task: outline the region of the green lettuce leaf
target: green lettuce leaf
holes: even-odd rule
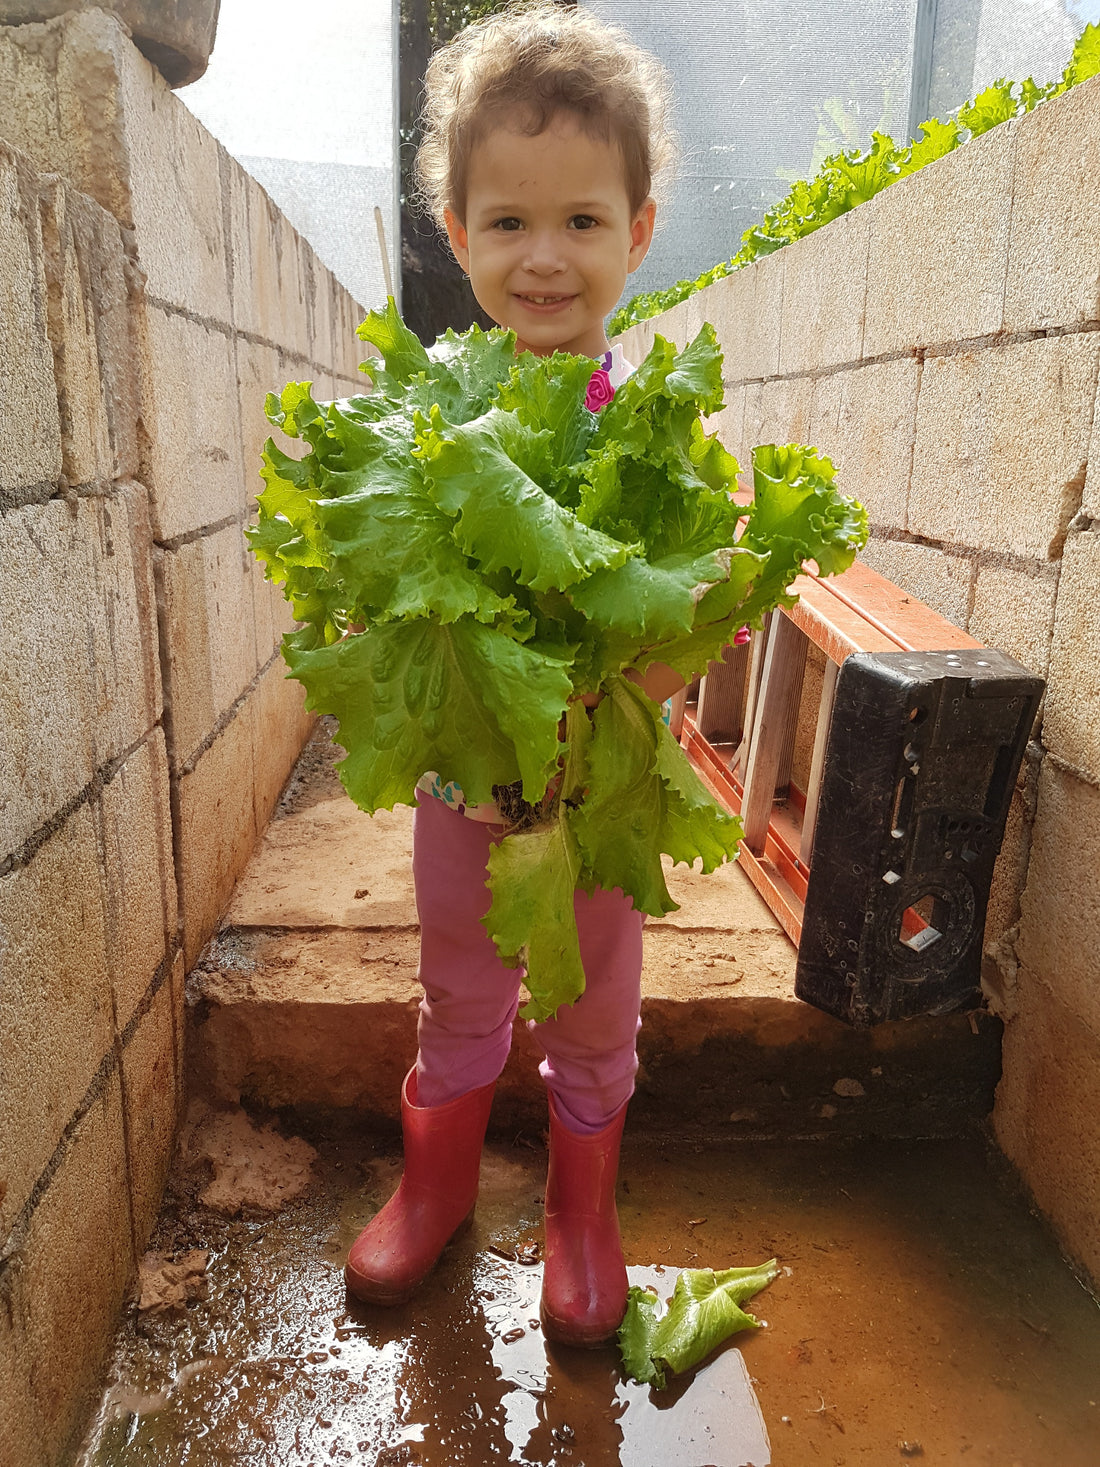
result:
[[[367,812],[414,802],[415,785],[424,771],[435,770],[444,782],[459,781],[469,803],[490,803],[493,785],[523,780],[524,799],[539,801],[556,769],[560,752],[557,728],[571,689],[568,667],[524,646],[505,633],[466,618],[444,626],[430,618],[376,624],[331,646],[310,648],[293,632],[284,638],[283,651],[291,673],[306,686],[308,709],[336,715],[347,756],[336,768],[351,798]]]
[[[359,334],[381,354],[365,364],[375,390],[330,404],[315,402],[309,383],[291,383],[267,403],[270,420],[306,446],[298,460],[268,444],[251,545],[270,579],[281,582],[302,627],[284,639],[286,664],[306,688],[309,708],[335,715],[346,756],[338,770],[351,797],[366,811],[412,802],[417,781],[429,769],[460,786],[470,803],[490,803],[495,786],[518,784],[542,823],[507,835],[492,852],[488,928],[504,961],[525,967],[531,1017],[545,1018],[584,989],[572,901],[576,890],[620,889],[645,913],[672,910],[661,855],[711,870],[735,853],[741,827],[714,800],[632,676],[662,660],[689,678],[722,650],[742,624],[791,599],[788,587],[807,560],[827,574],[848,565],[866,534],[866,516],[835,489],[830,462],[802,446],[764,447],[754,454],[755,501],[747,510],[731,500],[739,466],[701,421],[721,407],[722,363],[714,330],[707,325],[683,352],[661,338],[599,415],[584,405],[594,363],[584,357],[516,355],[514,335],[500,331],[448,333],[426,351],[390,304],[364,321]],[[591,693],[603,696],[592,717],[578,700]]]
[[[364,487],[359,491],[322,504],[319,511],[330,544],[333,571],[341,577],[354,603],[375,618],[396,619],[433,615],[446,625],[467,614],[488,623],[515,607],[515,597],[501,597],[470,562],[452,536],[452,521],[438,509],[411,463],[404,467],[404,482],[387,483],[375,474],[363,475]]]
[[[596,570],[623,563],[630,548],[588,527],[531,479],[514,460],[514,440],[525,433],[498,408],[478,419],[460,426],[449,426],[434,409],[430,426],[419,434],[416,451],[435,502],[457,520],[454,533],[465,552],[476,557],[485,571],[507,570],[535,590],[567,587]]]
[[[639,910],[658,917],[678,907],[667,890],[656,835],[661,829],[665,810],[664,787],[656,766],[656,733],[650,700],[627,680],[617,676],[607,680],[607,694],[593,715],[594,733],[588,753],[590,785],[583,803],[572,817],[577,842],[584,857],[589,890],[597,884],[622,890]]]
[[[484,923],[506,965],[524,967],[530,1000],[521,1011],[522,1017],[539,1021],[550,1018],[563,1003],[572,1003],[585,989],[585,976],[581,960],[574,907],[581,862],[567,807],[561,805],[552,824],[507,837],[493,848],[489,858],[489,884],[493,899]]]
[[[730,557],[717,550],[699,555],[673,553],[653,563],[639,556],[628,558],[620,567],[597,571],[570,592],[572,604],[598,626],[631,634],[642,643],[656,642],[691,630],[695,609],[706,590],[726,579]]]
[[[759,1326],[759,1321],[740,1307],[774,1280],[778,1272],[776,1259],[760,1265],[716,1271],[708,1269],[686,1270],[679,1275],[667,1312],[660,1314],[657,1293],[635,1287],[629,1290],[627,1310],[618,1337],[625,1371],[635,1380],[665,1389],[669,1374],[682,1374],[694,1367],[734,1333]]]

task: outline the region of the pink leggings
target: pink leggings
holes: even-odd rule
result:
[[[509,1053],[523,970],[504,967],[480,920],[490,907],[486,868],[491,845],[502,837],[500,827],[468,819],[435,798],[424,796],[414,815],[413,870],[421,936],[419,977],[424,989],[418,1025],[417,1094],[421,1105],[437,1106],[497,1079]],[[596,890],[591,897],[578,892],[574,905],[587,987],[579,1000],[550,1020],[528,1026],[545,1056],[539,1069],[570,1129],[589,1134],[601,1130],[632,1095],[637,1064],[635,1044],[639,1025],[643,917],[619,891]]]

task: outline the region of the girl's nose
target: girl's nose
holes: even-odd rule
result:
[[[565,263],[560,246],[555,238],[548,233],[538,233],[529,237],[529,244],[524,260],[524,267],[533,273],[544,275],[556,273],[563,269]]]

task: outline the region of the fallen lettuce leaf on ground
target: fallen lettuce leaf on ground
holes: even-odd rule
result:
[[[667,1310],[662,1315],[657,1292],[635,1286],[629,1290],[627,1310],[618,1335],[624,1370],[636,1381],[664,1390],[670,1374],[682,1374],[698,1364],[736,1332],[760,1326],[756,1317],[744,1311],[740,1306],[769,1284],[779,1272],[775,1258],[761,1265],[716,1271],[708,1269],[686,1270],[679,1275]]]
[[[738,464],[701,422],[722,408],[722,356],[709,324],[683,352],[658,336],[646,358],[599,414],[584,405],[595,362],[579,356],[517,354],[512,332],[449,332],[427,351],[405,326],[391,302],[358,330],[382,354],[364,363],[373,391],[329,404],[314,401],[308,383],[293,383],[266,401],[269,421],[307,446],[300,459],[267,442],[257,522],[247,536],[269,579],[281,583],[301,627],[283,637],[284,660],[308,693],[307,708],[335,715],[346,757],[337,768],[350,797],[367,812],[414,802],[417,779],[428,770],[459,786],[470,805],[491,802],[504,790],[536,812],[495,847],[490,866],[491,907],[485,923],[504,961],[526,969],[527,1017],[546,1019],[585,988],[572,909],[574,891],[619,887],[651,916],[675,909],[662,874],[661,853],[709,871],[736,853],[741,823],[716,804],[632,676],[661,661],[688,678],[706,667],[744,624],[760,626],[765,612],[794,602],[788,588],[808,560],[828,575],[847,568],[867,538],[866,513],[835,489],[831,462],[800,445],[760,447],[753,454],[754,503],[735,505]],[[591,719],[578,697],[603,695]]]

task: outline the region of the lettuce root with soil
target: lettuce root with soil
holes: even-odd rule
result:
[[[736,853],[741,824],[713,800],[650,699],[628,677],[660,661],[687,679],[707,665],[745,624],[759,626],[766,612],[795,601],[788,588],[808,560],[825,576],[845,569],[866,540],[866,512],[835,489],[830,461],[799,445],[754,449],[751,506],[733,503],[739,465],[700,421],[722,407],[722,358],[712,326],[681,351],[658,336],[645,360],[598,414],[584,404],[595,362],[581,356],[516,354],[515,336],[502,330],[449,332],[428,350],[403,324],[392,302],[358,329],[381,355],[362,364],[374,390],[345,400],[318,404],[304,382],[267,397],[269,421],[307,447],[300,459],[267,442],[257,523],[247,536],[269,579],[282,583],[300,627],[282,640],[289,673],[305,685],[311,710],[335,715],[346,756],[337,768],[350,797],[367,812],[414,802],[417,781],[428,770],[460,786],[468,804],[486,803],[513,786],[537,819],[495,844],[490,861],[491,908],[484,922],[504,962],[526,969],[527,1017],[543,1019],[582,994],[584,981],[574,917],[574,892],[620,887],[640,910],[654,916],[676,909],[663,877],[662,853],[709,871]],[[594,710],[580,699],[602,694]]]

